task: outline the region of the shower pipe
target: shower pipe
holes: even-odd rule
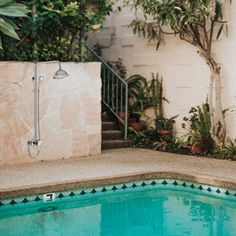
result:
[[[41,148],[41,144],[42,144],[40,137],[40,131],[39,112],[39,108],[40,90],[40,81],[42,78],[43,77],[38,77],[38,70],[37,63],[35,63],[34,71],[34,75],[32,78],[32,79],[34,83],[34,138],[33,138],[27,142],[28,148],[28,152],[31,158],[35,159],[39,156]],[[35,147],[36,145],[37,149],[36,154],[33,154],[32,151],[32,147]]]
[[[27,142],[28,148],[28,152],[31,158],[37,160],[40,153],[41,149],[42,142],[40,136],[40,87],[40,83],[43,79],[43,77],[42,76],[38,76],[38,64],[36,61],[34,69],[34,75],[32,79],[34,83],[34,137],[30,140]],[[55,63],[59,63],[59,68],[55,73],[53,77],[53,79],[65,79],[69,77],[69,74],[64,70],[62,68],[60,61],[53,61],[51,62],[47,62],[48,64]],[[37,147],[36,152],[37,153],[32,154],[32,148],[36,146]]]

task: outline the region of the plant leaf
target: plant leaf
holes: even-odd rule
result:
[[[18,40],[19,40],[19,38],[12,25],[6,21],[0,18],[0,31],[6,35],[7,35]]]
[[[0,36],[0,49],[3,50],[2,44],[2,40]]]
[[[222,24],[217,34],[216,40],[217,39],[220,37],[220,36],[222,32],[224,25],[225,24]]]
[[[0,7],[10,3],[13,1],[11,0],[1,0],[0,3]]]
[[[12,4],[10,5],[4,6],[0,8],[0,15],[12,17],[27,17],[26,13],[30,12],[23,6],[25,5],[19,4]]]

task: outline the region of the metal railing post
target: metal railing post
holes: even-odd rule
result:
[[[126,82],[125,87],[125,126],[124,124],[125,128],[125,132],[124,130],[125,136],[125,140],[127,140],[128,136],[128,85]]]
[[[89,52],[97,61],[101,62],[102,66],[101,72],[102,88],[102,102],[118,120],[124,127],[124,139],[126,140],[128,136],[128,85],[126,81],[121,78],[119,74],[115,71],[113,69],[110,65],[99,56],[98,56],[96,52],[87,45],[84,43],[85,46]],[[119,116],[119,107],[123,112],[123,105],[125,114],[124,118]],[[125,91],[122,91],[124,87]],[[120,98],[120,103],[119,101]]]

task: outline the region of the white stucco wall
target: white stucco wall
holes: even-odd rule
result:
[[[108,17],[103,31],[94,35],[90,40],[91,45],[98,43],[104,47],[103,52],[103,56],[108,60],[116,60],[121,57],[124,63],[127,67],[129,75],[137,73],[150,77],[151,72],[158,73],[164,78],[164,85],[165,95],[170,102],[169,104],[165,104],[165,112],[167,117],[179,114],[176,124],[177,131],[180,135],[183,131],[181,127],[182,118],[187,115],[191,106],[195,106],[204,102],[207,96],[209,81],[209,70],[203,59],[200,58],[194,47],[173,36],[165,36],[165,44],[161,45],[158,51],[155,50],[157,44],[153,43],[148,43],[148,41],[133,34],[132,29],[128,27],[130,23],[135,17],[135,13],[128,6],[120,11],[116,10],[112,15]],[[229,30],[228,37],[222,35],[220,39],[214,43],[215,59],[222,64],[223,104],[223,108],[235,108],[236,102],[236,3],[234,0],[231,5],[225,1],[224,17],[228,22],[228,28]],[[236,116],[234,111],[227,116],[228,135],[232,137],[236,137]],[[118,1],[117,5],[123,7],[123,1]]]

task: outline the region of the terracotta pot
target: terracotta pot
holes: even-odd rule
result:
[[[201,147],[200,147],[196,145],[191,147],[191,152],[194,154],[200,154],[202,152]]]
[[[122,111],[118,112],[118,116],[123,120],[125,120],[125,112],[120,112]],[[128,112],[128,116],[129,118],[129,114]]]
[[[129,124],[131,127],[137,131],[142,131],[144,127],[144,125],[140,122],[138,122],[130,121]]]
[[[159,133],[161,135],[167,135],[172,133],[172,130],[158,130],[157,133]]]

